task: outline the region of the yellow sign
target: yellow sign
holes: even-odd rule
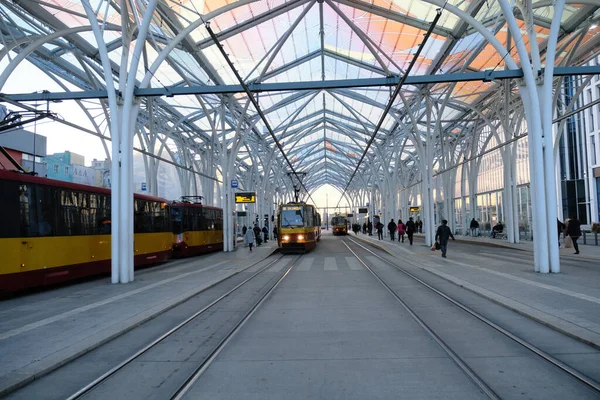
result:
[[[420,211],[420,207],[410,207],[410,212],[418,212]]]
[[[255,192],[239,192],[235,194],[235,203],[255,203],[255,196],[256,196]]]

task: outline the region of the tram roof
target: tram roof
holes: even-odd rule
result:
[[[153,15],[143,59],[136,74],[140,83],[159,53],[181,32],[199,21],[208,22],[245,83],[275,84],[402,77],[440,6],[443,14],[409,75],[418,76],[505,70],[509,58],[519,65],[519,55],[514,42],[507,33],[507,23],[498,1],[476,0],[293,0],[159,0]],[[271,91],[258,94],[259,105],[295,169],[309,171],[304,183],[309,190],[326,183],[339,187],[345,186],[390,97],[390,86]],[[105,87],[97,44],[90,29],[76,30],[89,25],[84,6],[88,3],[98,18],[116,73],[122,56],[121,20],[126,19],[134,28],[143,16],[148,1],[58,0],[1,2],[3,51],[10,47],[13,55],[21,52],[37,37],[64,32],[36,49],[26,58],[68,91],[91,90]],[[466,143],[486,116],[492,115],[503,95],[501,80],[406,85],[382,125],[371,154],[389,157],[392,167],[410,169],[415,167],[416,145],[410,133],[421,135],[427,130],[426,106],[428,101],[439,111],[439,136],[449,143]],[[269,157],[263,148],[275,146],[253,106],[246,108],[245,93],[209,94],[154,98],[153,107],[159,140],[169,150],[174,160],[181,160],[183,152],[198,162],[212,152],[223,151],[210,146],[214,135],[221,135],[224,125],[226,138],[232,140],[242,118],[244,128],[252,127],[237,157],[242,170],[263,173]],[[234,85],[238,82],[203,24],[199,24],[172,50],[150,80],[150,88]],[[600,53],[599,5],[583,0],[568,3],[562,16],[556,65],[581,65]],[[551,0],[534,1],[532,13],[538,44],[544,50],[553,15]],[[488,41],[473,21],[485,29],[508,51],[503,55]],[[88,127],[107,128],[104,116],[93,115]],[[144,99],[139,125],[148,126],[151,119]],[[526,29],[522,12],[517,7],[513,11],[522,30]],[[517,109],[518,95],[512,87],[508,98]],[[217,124],[222,106],[226,104],[223,124]],[[100,107],[102,100],[87,101],[87,107]],[[132,29],[132,49],[138,32]],[[418,118],[409,122],[409,110]],[[123,4],[129,6],[126,14],[120,9]]]

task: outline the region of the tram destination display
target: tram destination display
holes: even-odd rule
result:
[[[235,203],[255,203],[256,197],[256,193],[254,192],[236,192],[235,195]]]
[[[360,215],[361,214],[367,214],[368,212],[368,208],[364,207],[363,209],[362,207],[358,209]]]

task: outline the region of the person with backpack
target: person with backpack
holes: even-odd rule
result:
[[[398,237],[398,241],[404,243],[405,227],[405,226],[401,219],[398,222],[397,227]]]
[[[397,227],[396,222],[395,224],[394,219],[390,219],[392,220],[389,222],[387,227],[389,232],[390,232],[391,241],[395,241],[395,234]]]
[[[446,258],[447,245],[449,238],[455,239],[448,226],[447,225],[447,220],[442,220],[442,225],[439,226],[436,233],[435,239],[440,245],[441,250],[443,258]]]
[[[413,245],[413,235],[416,229],[416,226],[414,220],[413,222],[413,217],[409,217],[409,221],[406,224],[405,230],[411,246]]]

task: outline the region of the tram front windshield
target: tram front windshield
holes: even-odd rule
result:
[[[344,226],[346,225],[346,221],[345,218],[341,217],[334,217],[332,220],[332,225],[337,226],[341,225]]]
[[[294,227],[304,227],[304,213],[302,207],[283,207],[281,213],[281,227],[285,228]]]

